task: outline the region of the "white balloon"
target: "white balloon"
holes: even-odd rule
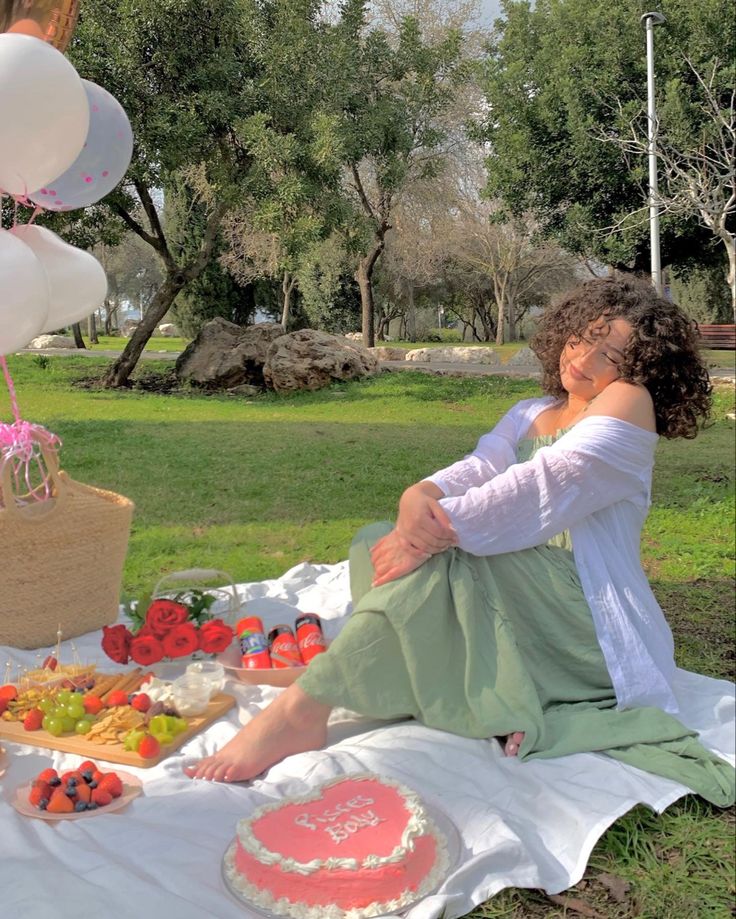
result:
[[[6,355],[26,346],[28,342],[41,332],[48,315],[48,287],[42,266],[33,252],[26,244],[6,230],[0,229],[0,355]]]
[[[89,106],[81,79],[67,58],[48,43],[27,35],[3,32],[0,37],[0,189],[9,194],[23,196],[33,192],[69,168],[83,148],[89,128]]]
[[[79,321],[87,317],[104,302],[107,292],[107,280],[104,269],[97,259],[89,253],[66,243],[58,235],[43,227],[32,225],[18,225],[9,232],[30,248],[40,263],[45,274],[48,286],[48,314],[41,333],[49,332]]]

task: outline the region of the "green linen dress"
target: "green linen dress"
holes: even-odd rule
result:
[[[694,734],[673,717],[654,707],[617,711],[614,692],[574,561],[568,532],[556,535],[547,545],[481,558],[456,548],[434,555],[415,572],[374,589],[370,547],[393,526],[382,522],[361,529],[350,549],[350,575],[354,612],[328,651],[314,659],[298,683],[307,694],[326,705],[341,706],[380,720],[413,717],[428,726],[467,737],[488,738],[524,731],[518,759],[560,756],[577,752],[598,751],[684,784],[722,807],[735,799],[734,769],[700,745]],[[524,461],[555,437],[547,436],[520,442],[517,459]]]

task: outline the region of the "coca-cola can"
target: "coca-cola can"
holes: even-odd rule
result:
[[[316,614],[310,613],[304,613],[297,618],[295,624],[297,644],[303,660],[306,665],[317,655],[324,652],[327,647],[324,636],[320,617]]]
[[[271,629],[268,634],[268,644],[271,657],[272,668],[287,668],[304,665],[293,631],[290,626],[286,624],[279,624]]]
[[[236,631],[240,645],[242,665],[246,669],[266,669],[272,666],[269,651],[269,646],[260,617],[254,616],[243,617],[237,624]]]

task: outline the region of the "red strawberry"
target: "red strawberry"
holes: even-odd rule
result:
[[[95,788],[92,792],[92,801],[99,806],[105,806],[111,803],[113,799],[111,793],[99,788]]]
[[[145,735],[139,744],[137,752],[143,758],[147,759],[154,758],[159,755],[161,748],[159,741],[151,735]]]
[[[43,770],[38,774],[36,778],[36,782],[48,783],[58,778],[58,772],[53,768],[50,767]]]
[[[90,693],[83,695],[83,703],[86,712],[95,715],[99,713],[104,707],[103,701],[96,695]]]
[[[73,777],[76,781],[78,783],[84,782],[84,779],[81,774],[81,771],[77,770],[71,770],[66,772],[61,775],[62,784],[67,784],[69,779]]]
[[[133,698],[131,702],[131,707],[141,712],[147,712],[152,703],[150,697],[145,693],[138,693]]]
[[[74,811],[74,804],[72,800],[61,787],[57,787],[53,792],[49,800],[47,811],[51,813],[69,813]]]
[[[76,801],[83,801],[88,804],[92,797],[92,789],[84,781],[76,786],[76,792],[77,794]]]
[[[77,770],[80,774],[89,771],[93,773],[98,771],[98,767],[94,762],[90,760],[86,760],[77,767]]]
[[[10,684],[6,684],[0,687],[0,699],[5,699],[3,700],[10,701],[16,699],[18,695],[17,689],[14,685]]]
[[[98,788],[108,792],[114,798],[120,797],[123,792],[123,785],[121,780],[117,774],[113,772],[104,775],[98,786]]]
[[[38,807],[41,800],[45,798],[48,803],[54,790],[47,784],[42,782],[36,783],[34,782],[28,797],[29,802],[34,806]]]
[[[1,698],[0,699],[0,715],[7,710],[8,706],[9,703],[7,699]]]
[[[122,690],[114,690],[107,696],[107,703],[108,707],[114,707],[128,704],[128,694]]]
[[[26,731],[31,731],[40,730],[44,714],[40,709],[34,708],[27,713],[23,721],[23,726]]]
[[[50,669],[51,671],[55,671],[58,665],[58,661],[54,655],[48,655],[43,662],[42,667],[44,669]]]
[[[97,782],[98,786],[104,775],[96,766],[92,776],[92,781]]]

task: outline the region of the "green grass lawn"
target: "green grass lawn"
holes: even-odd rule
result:
[[[151,337],[145,345],[145,350],[150,351],[175,352],[183,351],[191,340],[179,337]],[[97,344],[92,344],[87,335],[83,335],[83,339],[87,348],[91,350],[105,351],[110,350],[122,351],[129,340],[123,336],[109,336],[99,335]]]
[[[45,425],[63,439],[63,466],[75,478],[123,493],[135,501],[136,511],[124,580],[124,592],[131,597],[149,590],[162,573],[195,566],[225,569],[239,582],[277,577],[299,561],[336,562],[345,558],[352,533],[365,522],[392,516],[403,487],[464,454],[513,402],[539,393],[536,382],[524,379],[440,377],[408,371],[285,398],[267,394],[250,400],[190,392],[164,396],[136,389],[117,393],[79,384],[107,367],[105,359],[52,356],[46,363],[25,354],[9,359],[23,417]],[[715,676],[733,678],[734,424],[726,415],[734,411],[733,386],[717,386],[714,422],[696,440],[659,443],[653,502],[642,545],[645,566],[675,632],[679,665]],[[733,899],[733,816],[690,796],[658,816],[640,807],[618,820],[594,848],[584,881],[554,902],[537,891],[506,891],[475,910],[473,918],[548,917],[591,915],[683,919],[730,916]],[[171,362],[146,362],[141,378],[169,369]]]

